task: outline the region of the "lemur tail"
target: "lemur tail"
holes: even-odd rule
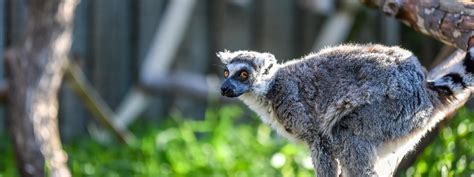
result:
[[[474,48],[471,48],[465,55],[463,59],[454,66],[452,68],[450,72],[437,79],[428,82],[428,87],[433,90],[437,92],[440,97],[440,100],[444,102],[445,101],[450,102],[455,100],[452,99],[457,99],[456,96],[460,94],[468,94],[468,98],[474,90]]]

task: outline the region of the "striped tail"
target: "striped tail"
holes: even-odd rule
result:
[[[454,67],[452,71],[437,79],[432,81],[428,82],[428,87],[433,90],[436,91],[441,98],[439,98],[443,101],[447,101],[448,104],[456,100],[456,95],[463,94],[467,94],[471,95],[474,90],[474,48],[471,48],[466,54],[463,60],[457,64],[459,66]]]

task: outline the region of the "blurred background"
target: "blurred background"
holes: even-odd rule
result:
[[[384,16],[380,11],[367,8],[355,0],[340,1],[324,0],[81,0],[75,14],[71,60],[80,67],[93,90],[97,91],[97,99],[105,102],[103,109],[109,110],[108,118],[120,129],[124,129],[135,137],[134,142],[123,144],[95,118],[97,114],[87,108],[68,80],[64,81],[60,94],[59,126],[63,145],[69,157],[69,166],[74,176],[276,176],[293,177],[314,176],[308,150],[304,145],[288,141],[275,134],[240,102],[220,97],[218,90],[223,68],[215,53],[222,50],[253,50],[273,53],[280,62],[300,57],[326,46],[348,42],[359,43],[379,43],[389,45],[398,45],[412,51],[426,67],[430,68],[450,53],[453,49],[400,23],[395,19]],[[424,151],[415,152],[399,171],[399,176],[474,176],[474,113],[471,108],[463,108],[454,119],[441,125],[442,129],[430,135]],[[26,0],[0,0],[0,57],[6,47],[20,41],[24,32],[27,13]],[[4,115],[5,109],[2,105],[0,120],[0,176],[17,176],[12,147],[8,139]],[[0,64],[0,72],[3,76],[3,60]]]

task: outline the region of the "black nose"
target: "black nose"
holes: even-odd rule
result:
[[[234,94],[233,89],[230,87],[225,85],[221,87],[221,94],[224,96],[232,97]]]

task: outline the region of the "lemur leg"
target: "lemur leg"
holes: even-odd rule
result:
[[[311,144],[310,149],[312,153],[311,155],[313,163],[317,177],[336,177],[339,175],[338,164],[334,157],[333,152],[330,148],[330,147],[327,141],[323,139],[317,139]]]
[[[378,176],[374,169],[374,165],[376,158],[376,152],[375,147],[371,144],[357,137],[353,136],[345,140],[343,146],[344,148],[339,156],[338,156],[345,175],[352,177],[361,176],[359,177]]]

